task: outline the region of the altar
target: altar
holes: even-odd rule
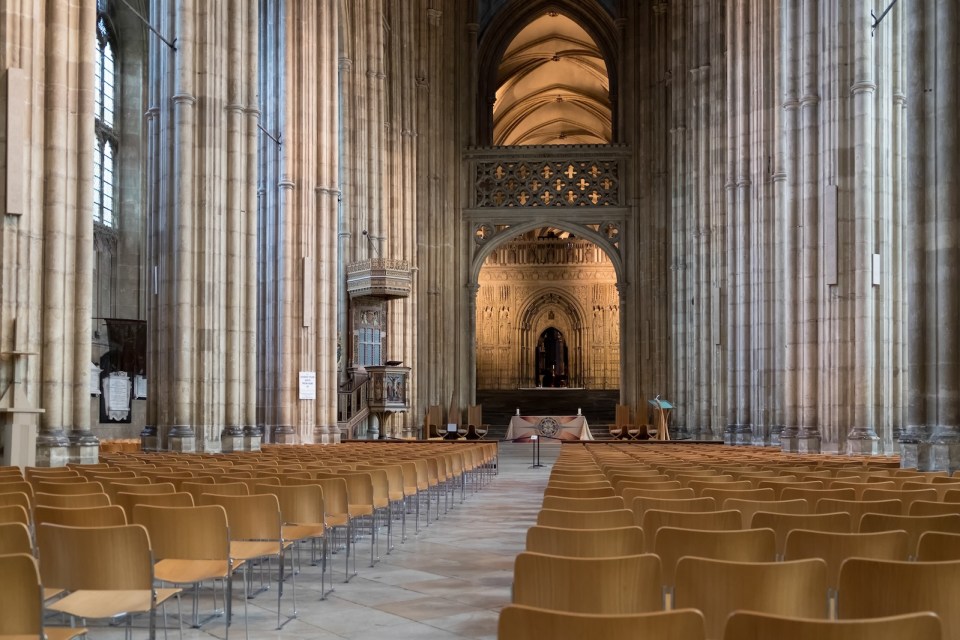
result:
[[[517,415],[511,417],[505,439],[510,440],[532,435],[536,435],[563,440],[595,440],[585,417],[581,415],[571,416],[523,416]]]

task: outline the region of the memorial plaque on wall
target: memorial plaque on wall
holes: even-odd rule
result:
[[[117,423],[130,424],[132,420],[132,413],[130,409],[132,382],[127,373],[120,371],[101,376],[100,423]]]

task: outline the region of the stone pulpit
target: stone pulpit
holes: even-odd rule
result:
[[[410,409],[410,400],[408,392],[408,383],[410,372],[410,367],[395,365],[382,365],[378,366],[367,366],[366,370],[369,376],[368,391],[368,404],[370,412],[378,418],[378,427],[373,427],[368,431],[370,439],[402,437],[399,427],[392,427],[389,423],[390,416],[395,413],[406,412]]]

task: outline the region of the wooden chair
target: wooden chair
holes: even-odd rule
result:
[[[612,486],[601,487],[585,489],[569,488],[555,488],[548,485],[544,491],[544,496],[553,496],[575,498],[590,498],[612,496],[616,495]]]
[[[642,528],[644,532],[648,552],[653,552],[653,547],[658,532],[661,527],[669,527],[718,531],[726,531],[737,530],[741,528],[741,514],[735,511],[683,512],[651,509],[645,512],[642,521]]]
[[[191,507],[195,505],[192,495],[184,492],[174,493],[144,494],[140,493],[117,493],[117,505],[123,508],[128,518],[128,522],[132,518],[133,512],[136,505],[141,504],[152,506],[175,507]]]
[[[49,493],[38,492],[35,496],[35,506],[71,507],[74,508],[86,507],[107,506],[111,504],[109,496],[104,493],[96,493],[69,495],[47,494]]]
[[[631,480],[618,479],[614,485],[615,492],[622,496],[630,489],[646,491],[678,491],[682,490],[680,482],[675,480],[651,480],[649,477]],[[695,493],[691,488],[689,491],[689,497],[696,497]]]
[[[0,506],[0,524],[9,523],[19,523],[28,527],[32,526],[31,512],[19,504],[10,504],[8,505]]]
[[[827,615],[826,586],[826,565],[821,559],[814,559],[786,562],[732,562],[687,556],[677,562],[673,602],[677,608],[697,608],[704,614],[707,638],[717,639],[722,638],[727,617],[734,611],[745,610],[788,616],[825,619]]]
[[[0,600],[3,604],[4,615],[0,615],[0,637],[15,639],[67,640],[86,635],[87,629],[81,628],[46,627],[43,624],[43,592],[35,558],[28,551],[8,554],[0,553]],[[0,545],[4,535],[0,532]]]
[[[908,560],[908,534],[901,530],[872,533],[839,533],[796,529],[788,532],[784,554],[784,560],[797,560],[809,558],[820,558],[826,561],[828,588],[835,593],[838,587],[841,566],[846,559],[852,557],[860,557],[885,560]]]
[[[641,496],[633,499],[631,503],[631,508],[634,513],[636,524],[642,524],[645,511],[654,510],[692,512],[701,512],[716,511],[716,501],[711,497],[670,499],[653,498]]]
[[[104,493],[103,485],[98,482],[90,482],[88,481],[64,483],[66,482],[46,482],[42,481],[37,483],[36,488],[36,493],[44,493],[64,496],[71,495]]]
[[[960,514],[960,503],[943,502],[937,501],[915,500],[910,505],[909,515],[917,516],[936,515]]]
[[[634,424],[630,416],[631,411],[629,405],[617,404],[615,411],[615,423],[608,427],[610,435],[615,439],[619,439],[627,436],[629,429],[634,428]]]
[[[191,494],[195,504],[201,504],[200,499],[202,495],[209,493],[220,495],[240,496],[245,495],[249,495],[249,490],[246,484],[240,482],[218,483],[210,484],[191,482],[183,482],[179,491]]]
[[[695,494],[700,498],[707,494],[703,492],[709,489],[715,489],[741,493],[754,491],[752,484],[747,480],[738,481],[733,480],[731,476],[718,476],[717,478],[705,477],[702,479],[688,481],[685,485],[694,490]],[[773,491],[765,492],[761,495],[773,500]],[[732,479],[727,481],[716,479],[728,477]],[[729,497],[737,497],[733,495]]]
[[[354,553],[354,567],[353,574],[349,570],[349,562],[351,549],[352,527],[352,517],[349,510],[349,499],[345,480],[341,478],[317,479],[315,482],[323,491],[325,515],[325,525],[331,534],[340,529],[344,534],[345,542],[345,581],[349,580],[351,576],[356,574],[356,559]],[[429,516],[429,501],[428,503],[428,518]],[[330,547],[328,542],[328,551]]]
[[[954,514],[927,516],[908,516],[873,513],[866,513],[860,521],[860,532],[865,533],[882,531],[899,530],[906,531],[909,537],[908,544],[908,552],[911,558],[916,556],[920,535],[929,531],[937,531],[947,533],[960,533],[960,514]]]
[[[808,513],[815,513],[817,504],[820,499],[851,500],[856,500],[856,493],[852,488],[830,489],[820,489],[804,488],[793,486],[787,486],[781,491],[780,498],[786,500],[805,499],[808,504]]]
[[[692,489],[686,488],[681,488],[678,486],[674,488],[660,489],[650,489],[638,487],[624,487],[620,492],[625,504],[631,505],[634,498],[643,496],[647,497],[668,499],[691,498],[696,497]]]
[[[514,572],[513,603],[576,613],[615,614],[642,613],[660,610],[661,606],[659,558],[653,554],[600,558],[571,558],[522,551],[516,558]]]
[[[256,485],[257,493],[266,493],[276,496],[280,507],[283,539],[294,544],[304,541],[321,542],[321,599],[325,599],[328,593],[324,585],[324,577],[326,570],[328,545],[326,535],[324,497],[322,488],[317,484],[293,486]],[[318,564],[314,553],[312,559],[312,565]]]
[[[13,492],[9,493],[0,493],[0,507],[15,505],[22,506],[28,513],[32,512],[33,507],[31,495],[21,492]]]
[[[908,515],[912,504],[917,501],[921,500],[926,501],[937,501],[938,498],[936,489],[930,488],[913,490],[895,489],[868,489],[863,492],[861,499],[864,501],[875,501],[895,499],[900,500],[903,506],[902,515]]]
[[[774,490],[770,488],[760,489],[736,489],[717,486],[706,486],[701,489],[700,494],[701,497],[711,497],[715,499],[718,506],[721,508],[725,501],[730,499],[764,501],[772,501],[776,498]]]
[[[748,500],[733,498],[726,498],[720,506],[721,510],[735,510],[740,511],[742,520],[742,528],[750,529],[754,514],[761,511],[775,513],[798,514],[807,514],[808,504],[803,500]]]
[[[756,512],[753,517],[751,524],[751,528],[770,528],[775,531],[778,555],[783,556],[787,536],[789,532],[795,529],[805,529],[817,531],[837,532],[849,533],[851,528],[849,513],[841,512],[822,514],[797,514],[762,512]]]
[[[106,527],[127,525],[127,520],[124,510],[119,505],[112,505],[91,507],[68,508],[39,505],[34,510],[34,520],[37,526],[44,523],[75,527]]]
[[[49,524],[42,524],[37,527],[37,542],[42,584],[46,587],[67,589],[68,595],[46,605],[46,609],[82,619],[110,619],[127,615],[128,627],[133,613],[149,613],[150,638],[155,638],[156,607],[180,593],[180,589],[154,587],[153,562],[147,530],[137,524],[111,527],[71,527]]]
[[[624,500],[619,496],[611,496],[599,498],[567,498],[555,496],[546,496],[543,501],[542,508],[548,509],[572,511],[600,511],[620,509],[624,509]]]
[[[772,488],[775,493],[775,499],[780,500],[784,491],[789,488],[804,489],[824,489],[824,483],[819,480],[812,480],[800,481],[782,478],[776,478],[774,479],[762,479],[757,484],[757,488]]]
[[[526,531],[526,551],[551,555],[573,557],[611,557],[643,554],[644,542],[643,531],[638,527],[627,527],[607,529],[567,529],[539,526],[533,526]]]
[[[916,560],[921,562],[934,561],[960,560],[960,534],[948,533],[936,531],[931,531],[920,534],[916,556]]]
[[[200,505],[219,505],[225,509],[230,535],[230,556],[232,564],[244,567],[244,596],[246,600],[249,577],[248,567],[253,562],[277,558],[279,567],[279,574],[277,592],[277,630],[281,629],[285,623],[281,623],[281,599],[283,594],[285,553],[289,544],[282,538],[282,522],[277,497],[270,494],[248,495],[228,495],[205,493],[200,496]],[[290,577],[292,585],[293,612],[289,620],[296,616],[296,575],[293,571]]]
[[[902,511],[902,503],[898,500],[865,501],[859,500],[849,500],[822,499],[817,503],[816,513],[826,513],[845,512],[850,514],[850,532],[858,532],[862,516],[867,513],[874,513],[894,515],[900,515]]]
[[[600,529],[629,527],[635,525],[633,512],[627,509],[589,512],[583,512],[563,511],[547,509],[541,509],[537,517],[537,525],[571,529]]]
[[[29,482],[18,480],[0,484],[0,495],[11,493],[23,493],[29,496],[32,502],[35,493],[33,486]]]
[[[879,489],[895,489],[894,482],[872,482],[864,481],[860,482],[848,481],[841,478],[831,482],[829,488],[850,488],[854,489],[856,496],[856,500],[862,500],[864,492],[868,490],[873,491]]]
[[[813,638],[820,640],[902,640],[908,638],[912,640],[941,640],[941,621],[936,615],[928,612],[854,620],[819,620],[737,611],[727,620],[723,640],[756,640],[762,638],[775,638],[779,640],[799,640]]]
[[[0,524],[0,555],[4,555],[22,553],[33,554],[34,552],[32,539],[29,528],[26,524],[19,522],[6,522]]]
[[[603,480],[577,481],[549,480],[546,488],[583,490],[584,489],[599,489],[612,488],[612,484],[601,475],[597,476]]]
[[[135,505],[132,515],[132,523],[144,526],[150,537],[155,563],[154,568],[155,578],[165,583],[181,586],[194,584],[193,597],[193,628],[199,628],[199,591],[201,582],[221,580],[224,584],[225,598],[225,636],[229,638],[229,628],[232,605],[232,584],[231,575],[236,568],[230,555],[230,539],[226,511],[220,505],[202,506],[172,507]],[[247,624],[247,603],[244,597],[245,628]]]
[[[673,640],[704,640],[704,625],[702,613],[692,609],[637,614],[611,615],[572,613],[519,605],[508,605],[502,609],[499,617],[497,639],[502,640],[528,640],[532,638],[548,638],[552,640],[581,640],[589,638],[627,640],[645,640],[655,638],[669,638]]]
[[[663,583],[667,591],[672,591],[675,583],[675,571],[678,561],[685,556],[740,562],[772,562],[776,560],[775,535],[772,529],[749,529],[722,531],[680,528],[674,527],[662,527],[657,531],[653,551],[660,557]]]
[[[838,595],[838,618],[842,620],[878,617],[921,612],[932,612],[939,616],[942,626],[942,639],[952,639],[960,637],[960,607],[956,606],[960,590],[960,561],[928,562],[910,562],[888,561],[858,558],[850,558],[844,562],[841,568]]]

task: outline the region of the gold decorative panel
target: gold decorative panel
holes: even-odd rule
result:
[[[533,160],[510,160],[482,161],[476,163],[476,176],[475,207],[482,208],[584,207],[621,206],[622,202],[619,175],[619,161],[615,159],[590,160],[580,159],[551,159]]]

